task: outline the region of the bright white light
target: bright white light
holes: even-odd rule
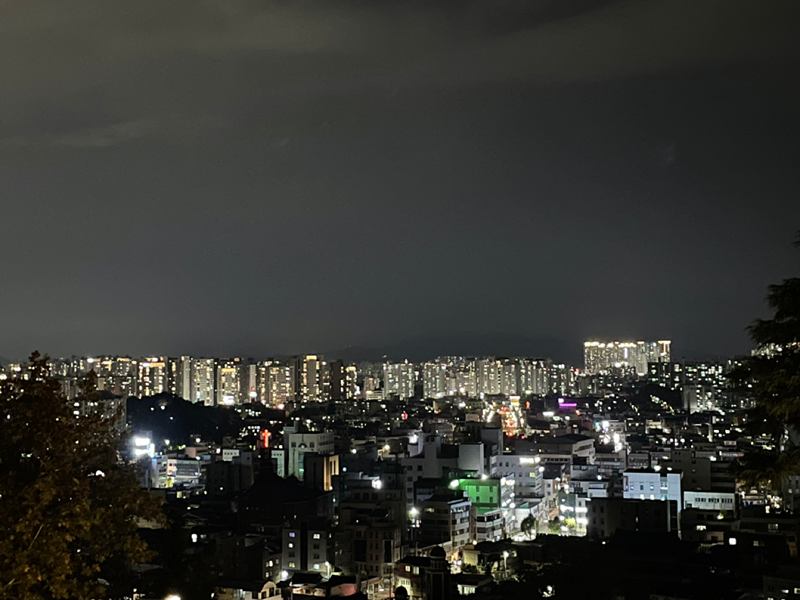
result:
[[[389,452],[391,449],[390,445],[388,444],[387,443],[384,447],[384,451],[387,452]]]
[[[193,543],[197,543],[198,539],[198,535],[196,533],[192,533],[191,535],[191,539]]]
[[[173,594],[166,597],[165,600],[181,600],[181,598],[180,596],[176,594]]]
[[[382,487],[382,482],[380,479],[376,479],[372,481],[372,487],[376,489],[381,489]]]
[[[281,570],[281,578],[282,580],[286,580],[289,576],[289,574],[287,571],[283,570],[282,572]]]
[[[458,488],[459,484],[459,480],[457,479],[455,479],[450,482],[450,487],[456,489],[454,488]]]
[[[412,517],[416,517],[419,513],[419,511],[416,507],[412,507],[409,512]]]
[[[135,446],[140,448],[149,446],[151,442],[150,438],[137,436],[138,437],[134,437],[134,444]]]

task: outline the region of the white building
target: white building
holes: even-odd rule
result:
[[[702,510],[725,511],[735,512],[737,507],[736,494],[731,492],[691,491],[685,491],[683,494],[683,508],[693,508]]]
[[[648,362],[670,362],[670,349],[671,343],[668,339],[655,342],[635,341],[612,341],[608,342],[588,341],[584,343],[584,369],[587,374],[595,374],[609,370],[614,367],[629,366],[634,368],[639,376],[648,374]]]
[[[407,362],[401,363],[388,363],[383,366],[384,378],[384,398],[389,398],[395,395],[402,399],[414,398],[414,386],[415,380],[414,365]]]
[[[513,476],[515,483],[515,497],[519,499],[541,498],[544,492],[542,475],[544,470],[539,456],[512,455],[506,454],[495,457],[495,474],[505,477]]]
[[[190,391],[189,395],[186,399],[192,402],[202,404],[206,406],[213,406],[215,402],[214,392],[215,384],[215,359],[191,359],[191,372]]]
[[[658,471],[654,469],[642,469],[644,470],[625,471],[623,475],[623,498],[630,499],[671,500],[675,501],[680,512],[683,502],[681,483],[682,471]]]
[[[197,459],[179,458],[172,458],[160,455],[156,455],[151,461],[150,476],[150,485],[154,488],[171,488],[178,485],[193,486],[198,486],[200,483],[201,472],[200,471],[200,463]]]
[[[409,510],[413,507],[414,497],[414,483],[423,478],[442,478],[445,469],[457,469],[465,471],[471,471],[478,475],[484,474],[486,469],[485,448],[483,443],[464,443],[456,445],[443,445],[441,436],[435,435],[427,435],[421,443],[422,451],[415,455],[401,458],[405,474],[406,498]],[[409,444],[409,450],[413,452],[413,447]]]
[[[295,427],[286,427],[284,434],[284,449],[287,459],[286,476],[293,476],[302,481],[304,477],[304,453],[332,454],[334,450],[334,432],[295,432]]]
[[[447,365],[440,363],[425,363],[423,366],[423,396],[426,398],[442,398],[448,394],[447,383]]]

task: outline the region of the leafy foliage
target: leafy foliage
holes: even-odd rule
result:
[[[520,524],[520,529],[522,533],[529,537],[535,532],[536,528],[536,521],[533,515],[529,515],[524,518]]]
[[[750,412],[748,426],[751,434],[769,436],[773,449],[750,454],[735,464],[734,471],[741,483],[751,488],[778,490],[787,476],[800,473],[800,448],[797,444],[797,436],[800,431],[800,278],[789,278],[779,284],[770,286],[767,301],[773,312],[772,319],[756,319],[749,328],[750,336],[762,350],[758,355],[749,358],[731,374],[731,380],[740,385],[751,385],[756,405]],[[800,232],[796,244],[800,247]]]
[[[146,545],[137,535],[137,519],[160,520],[159,503],[140,487],[135,469],[120,461],[117,450],[119,443],[114,420],[98,413],[78,418],[73,413],[73,406],[61,393],[58,382],[45,377],[45,359],[36,353],[31,358],[26,378],[0,382],[0,598],[20,600],[60,599],[65,598],[79,600],[110,596],[112,592],[101,579],[114,583],[121,580],[134,562],[142,562],[151,557]],[[97,402],[93,379],[88,378],[82,386],[82,401]]]

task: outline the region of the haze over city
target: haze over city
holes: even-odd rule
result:
[[[406,345],[411,353],[532,354],[575,360],[583,339],[674,339],[676,356],[699,357],[748,353],[747,324],[765,311],[765,286],[789,274],[796,261],[789,245],[800,213],[794,173],[797,159],[796,2],[600,2],[501,4],[314,2],[291,4],[252,2],[115,3],[68,0],[48,7],[20,0],[4,4],[0,27],[0,70],[6,89],[0,97],[0,197],[3,221],[0,356],[20,360],[35,348],[53,355],[166,354],[265,356]]]

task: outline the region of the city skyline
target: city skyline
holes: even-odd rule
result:
[[[800,0],[170,0],[1,0],[0,10],[0,600],[265,600],[344,597],[354,600],[788,600],[800,596],[800,203],[798,195]]]
[[[689,356],[745,352],[747,324],[765,312],[765,286],[793,273],[796,258],[790,246],[800,213],[793,176],[797,94],[791,75],[799,53],[793,25],[800,16],[797,2],[589,1],[462,5],[333,1],[288,5],[241,0],[184,6],[145,2],[118,11],[115,3],[67,0],[45,10],[13,0],[3,16],[0,67],[8,90],[0,100],[0,193],[3,221],[0,356],[19,358],[36,348],[52,354],[110,352],[254,355],[383,346],[438,331],[529,336],[541,344],[530,352],[555,354],[579,339],[602,336],[681,340],[681,354]]]
[[[619,343],[620,336],[583,338],[573,343],[544,343],[528,337],[502,334],[485,336],[447,332],[440,336],[424,336],[403,340],[396,344],[383,346],[348,346],[333,350],[317,351],[319,355],[351,363],[362,362],[401,362],[405,359],[419,364],[441,356],[494,357],[524,357],[553,360],[573,364],[584,364],[586,346],[592,339],[597,343]],[[120,351],[75,352],[53,353],[34,348],[19,356],[0,355],[0,368],[4,364],[25,362],[33,351],[59,359],[73,357],[87,358],[117,356],[144,358],[154,356],[213,358],[236,357],[254,360],[285,359],[310,353],[302,351],[288,352],[264,351],[252,353],[240,352],[212,352],[196,353],[183,351],[173,352],[154,351],[146,352]],[[749,355],[753,349],[752,342],[745,342],[738,351],[729,350],[716,353],[687,354],[678,340],[677,351],[673,340],[667,340],[672,346],[671,355],[678,360],[716,360],[737,356]],[[635,336],[624,337],[625,343],[635,343],[639,338]],[[475,339],[478,346],[483,346],[487,351],[476,351]],[[464,339],[469,339],[471,343],[459,344]],[[548,345],[556,351],[547,350]]]

